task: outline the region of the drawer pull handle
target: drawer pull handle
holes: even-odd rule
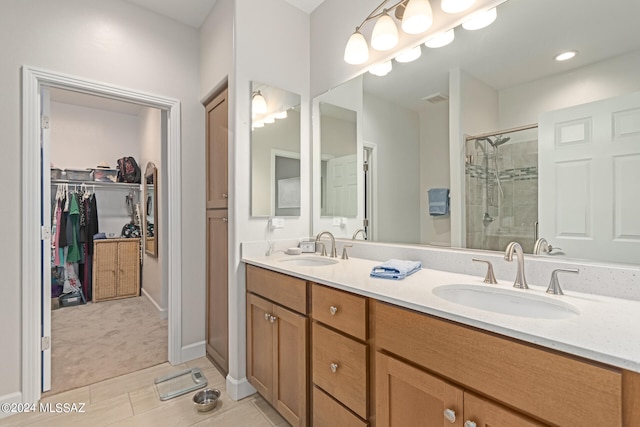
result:
[[[338,309],[336,306],[330,306],[329,312],[330,310],[331,315],[335,315],[337,313]]]
[[[466,422],[465,420],[464,427],[477,427],[477,424],[475,422],[468,420]]]
[[[336,373],[336,372],[338,368],[338,364],[334,363],[331,363],[330,365],[330,369],[332,373]]]
[[[456,412],[451,409],[445,409],[444,412],[444,417],[451,423],[455,423],[456,419]]]

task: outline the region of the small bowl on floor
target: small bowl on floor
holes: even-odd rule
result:
[[[198,412],[206,412],[212,410],[216,405],[219,399],[221,394],[220,390],[216,389],[204,389],[194,394],[193,399],[194,405]]]

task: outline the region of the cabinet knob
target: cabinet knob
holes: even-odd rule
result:
[[[224,193],[223,192],[222,196],[225,200],[226,199],[228,198],[228,194]]]
[[[454,410],[450,409],[445,409],[444,412],[444,417],[451,423],[455,423],[456,419],[456,414]]]
[[[330,309],[329,310],[331,315],[335,315],[337,313],[338,309],[336,306],[330,306]]]
[[[275,316],[270,316],[270,320],[269,318],[270,323],[274,324],[273,323],[277,320],[277,317]]]
[[[466,422],[465,420],[464,427],[477,427],[477,424],[475,422],[468,420]]]
[[[268,321],[269,321],[270,317],[270,314],[269,313],[265,313],[264,316],[265,320]]]
[[[228,218],[224,217],[223,216],[222,220],[224,223],[228,223]]]
[[[338,364],[334,363],[331,363],[330,365],[330,369],[332,373],[336,373],[336,372],[338,368]]]

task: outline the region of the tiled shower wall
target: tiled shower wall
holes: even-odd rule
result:
[[[519,242],[525,251],[531,254],[534,244],[534,228],[537,220],[538,204],[538,147],[537,140],[529,140],[517,142],[510,141],[497,148],[497,167],[503,192],[501,195],[496,180],[496,164],[494,160],[496,150],[486,141],[471,140],[466,142],[466,150],[467,160],[465,169],[466,235],[466,248],[503,251],[511,240]]]

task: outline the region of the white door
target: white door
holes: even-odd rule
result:
[[[330,159],[327,163],[327,214],[331,216],[348,217],[357,217],[357,156],[354,154]]]
[[[635,263],[640,259],[640,121],[640,92],[545,113],[540,117],[539,128],[539,234],[569,257]]]
[[[42,359],[42,392],[51,390],[51,349],[50,345],[51,329],[51,232],[51,210],[50,137],[49,122],[50,112],[50,93],[47,87],[41,87],[41,128],[42,180],[41,184],[42,204],[42,262],[42,305],[41,310],[42,316],[41,335],[43,344]]]

